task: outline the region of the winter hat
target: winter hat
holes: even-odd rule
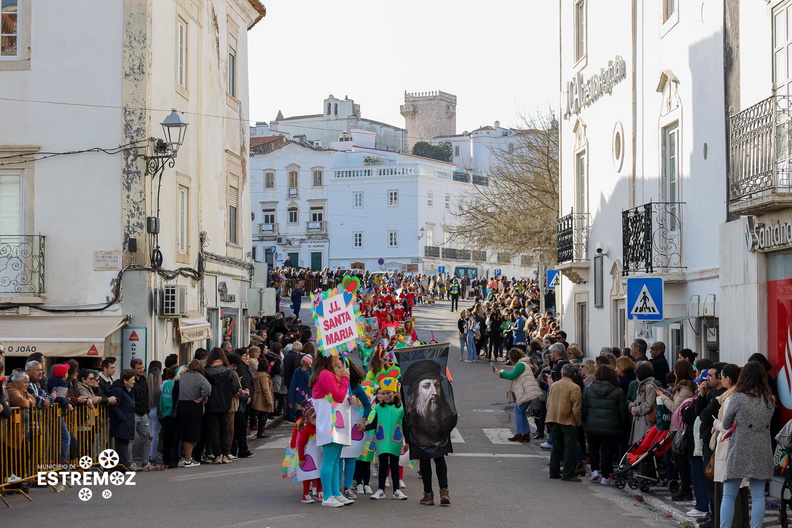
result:
[[[58,378],[62,378],[66,376],[68,374],[69,370],[69,365],[65,364],[59,364],[54,367],[53,372],[55,377]]]
[[[301,361],[306,363],[310,366],[311,366],[313,362],[313,357],[307,354],[302,356]]]

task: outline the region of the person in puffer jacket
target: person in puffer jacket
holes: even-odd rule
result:
[[[514,410],[516,431],[514,436],[508,439],[509,441],[530,442],[530,427],[527,414],[532,401],[541,398],[543,394],[535,377],[529,359],[521,349],[516,347],[509,350],[507,357],[509,361],[514,367],[510,372],[496,369],[492,371],[501,378],[511,380],[511,389],[515,395],[515,405]]]
[[[617,446],[618,439],[629,426],[630,422],[624,392],[620,389],[617,375],[614,368],[609,365],[600,365],[595,374],[595,381],[583,390],[583,403],[582,408],[583,424],[587,435],[592,473],[590,481],[599,481],[603,485],[612,485],[616,482],[612,477],[614,452]]]
[[[230,447],[229,424],[233,396],[239,392],[241,387],[238,376],[231,370],[226,356],[222,349],[214,347],[208,356],[205,371],[205,375],[211,386],[211,391],[205,407],[205,417],[211,449],[215,464],[230,463],[228,456]]]

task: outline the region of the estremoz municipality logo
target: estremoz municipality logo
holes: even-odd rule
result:
[[[39,486],[56,485],[82,486],[78,493],[78,498],[82,501],[89,501],[93,496],[93,491],[90,486],[108,487],[100,492],[103,499],[111,499],[112,491],[108,486],[119,486],[123,485],[130,486],[137,485],[134,481],[136,473],[132,472],[113,471],[108,473],[94,467],[93,459],[89,456],[84,456],[79,459],[79,466],[83,471],[38,471],[37,476],[37,482]],[[99,454],[98,463],[101,468],[106,470],[116,467],[119,462],[118,453],[112,449],[106,449]],[[77,469],[73,467],[68,469]]]

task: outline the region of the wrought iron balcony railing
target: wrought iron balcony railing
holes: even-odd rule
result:
[[[0,235],[0,293],[27,294],[39,296],[45,293],[45,236],[37,235]]]
[[[425,257],[440,257],[440,247],[436,246],[425,246]]]
[[[651,202],[622,212],[623,276],[642,272],[646,273],[676,271],[683,269],[681,233],[682,234],[681,210],[684,202]]]
[[[792,204],[792,126],[792,97],[788,96],[774,95],[730,117],[729,122],[730,149],[729,186],[729,211],[736,214],[760,214]]]
[[[478,261],[486,261],[486,251],[484,250],[474,250],[470,253],[472,253],[472,259]]]
[[[559,264],[567,262],[579,262],[587,260],[587,251],[589,224],[589,214],[585,213],[574,213],[574,209],[571,213],[557,220],[557,259]]]

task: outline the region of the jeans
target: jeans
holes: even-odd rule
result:
[[[161,427],[161,425],[159,421],[157,408],[150,409],[149,418],[149,432],[152,438],[150,445],[150,458],[155,460],[162,457],[158,448],[159,446],[159,438]]]
[[[691,481],[693,489],[695,501],[695,509],[706,512],[709,511],[710,504],[704,485],[704,468],[701,456],[694,456],[690,458],[690,465]]]
[[[340,469],[340,457],[342,448],[342,444],[331,443],[321,446],[322,454],[322,461],[320,471],[320,477],[323,489],[324,489],[326,498],[337,496],[341,494],[340,489],[341,480]]]
[[[613,469],[613,458],[617,443],[617,437],[606,436],[588,433],[588,452],[591,463],[591,467],[592,471],[599,470],[603,478],[608,478],[612,475]]]
[[[475,341],[475,332],[471,331],[468,331],[467,336],[467,351],[468,361],[472,361],[476,360],[477,356],[477,349]]]
[[[465,336],[461,336],[459,337],[460,347],[460,359],[465,359],[465,355],[467,344],[467,340]]]
[[[65,421],[62,417],[60,420],[61,424],[61,439],[60,464],[67,464],[69,461],[69,453],[71,438],[71,436]]]
[[[527,415],[531,402],[527,401],[519,405],[515,403],[514,409],[515,427],[517,435],[526,435],[530,434],[530,427]]]
[[[575,471],[577,466],[577,426],[555,424],[553,431],[553,440],[551,449],[550,466],[549,470],[551,478],[558,478],[569,479],[574,478]],[[564,461],[564,472],[562,476],[560,473],[560,464],[562,457]]]
[[[734,513],[735,501],[737,497],[742,479],[737,478],[735,479],[729,479],[724,482],[723,495],[720,512],[720,528],[731,528]],[[767,481],[751,478],[749,481],[750,492],[752,500],[751,517],[751,528],[761,528],[764,520],[765,507],[764,490]]]
[[[546,402],[547,401],[539,400],[538,405],[538,411],[537,416],[535,421],[536,429],[536,433],[540,436],[544,436],[545,432],[545,421],[547,413]]]
[[[495,335],[491,334],[489,338],[489,349],[488,358],[498,358],[503,356],[503,350],[502,339],[499,334]]]
[[[433,493],[432,482],[432,478],[433,476],[431,463],[434,459],[440,490],[448,488],[447,466],[445,457],[441,456],[433,459],[420,459],[419,463],[419,467],[425,493]]]
[[[149,437],[149,419],[148,414],[138,415],[140,414],[135,413],[135,427],[136,437],[132,446],[133,454],[139,447],[141,450],[141,457],[142,465],[144,466],[149,463],[150,457],[151,441]]]

